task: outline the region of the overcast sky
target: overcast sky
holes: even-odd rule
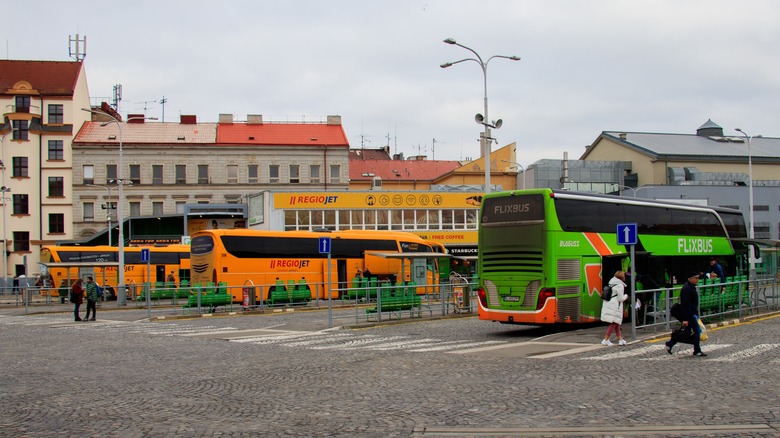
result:
[[[346,1],[45,1],[28,0],[22,8],[7,7],[0,32],[7,59],[68,60],[68,40],[78,34],[88,37],[85,63],[90,97],[111,100],[113,84],[122,84],[121,114],[145,112],[148,117],[162,117],[161,98],[166,97],[165,121],[178,121],[180,114],[196,114],[199,122],[216,122],[220,113],[233,113],[236,120],[246,120],[246,114],[260,114],[273,120],[319,120],[330,114],[340,115],[352,148],[390,146],[392,152],[454,160],[477,158],[480,127],[473,116],[483,112],[483,76],[479,63],[467,61],[443,70],[440,64],[474,56],[465,49],[442,42],[447,37],[473,49],[486,60],[493,55],[520,56],[520,62],[497,58],[488,63],[487,77],[490,120],[503,119],[503,127],[493,133],[500,147],[516,141],[518,161],[525,166],[543,158],[560,159],[566,150],[573,160],[605,130],[692,133],[710,118],[734,136],[737,126],[752,135],[779,137],[780,72],[780,1],[657,0],[465,1],[456,0]]]

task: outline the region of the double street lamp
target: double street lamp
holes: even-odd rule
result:
[[[124,196],[123,189],[125,182],[123,179],[123,146],[122,137],[124,124],[117,118],[103,111],[96,110],[85,108],[81,110],[91,113],[96,114],[109,118],[110,120],[99,125],[103,127],[113,123],[118,127],[119,134],[118,138],[119,142],[119,152],[117,176],[118,194],[117,211],[118,233],[118,275],[117,286],[118,290],[117,299],[117,305],[122,306],[127,305],[127,300],[125,280],[125,266],[124,247],[125,243],[124,234],[124,217],[123,206]],[[128,118],[126,121],[148,119],[145,117]],[[157,120],[153,118],[147,118],[151,120]]]
[[[491,127],[497,129],[501,127],[502,123],[501,118],[491,123],[488,114],[487,74],[488,63],[495,58],[501,58],[518,61],[522,58],[515,56],[493,55],[485,61],[476,51],[468,47],[457,42],[451,38],[447,38],[442,42],[463,48],[473,53],[476,58],[467,58],[452,62],[448,62],[440,65],[441,68],[446,68],[459,63],[467,61],[473,61],[479,64],[483,73],[484,97],[484,116],[478,113],[475,117],[476,123],[484,125],[484,132],[481,136],[481,144],[485,161],[485,193],[491,193],[490,173],[491,174],[490,156],[492,140],[490,132]]]

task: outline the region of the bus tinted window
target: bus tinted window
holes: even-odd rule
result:
[[[400,244],[402,252],[434,252],[430,246],[421,244],[414,242],[405,242],[401,241]]]
[[[318,239],[314,238],[235,236],[222,236],[222,241],[227,251],[232,255],[239,258],[275,257],[280,258],[306,258],[327,257],[327,254],[318,254]],[[399,251],[397,244],[394,240],[337,239],[332,239],[331,244],[331,256],[335,258],[361,258],[366,250]]]
[[[563,231],[594,232],[615,233],[617,224],[637,222],[639,234],[689,235],[706,236],[724,236],[724,231],[715,214],[711,212],[637,205],[555,198],[556,211]]]
[[[203,255],[208,254],[212,252],[214,248],[214,242],[211,236],[197,236],[191,240],[191,246],[190,250],[192,254],[197,255]]]
[[[92,251],[59,251],[61,262],[113,262],[117,261],[115,253]]]
[[[156,252],[153,250],[150,251],[150,264],[155,265],[160,265],[164,264],[177,265],[180,261],[180,253],[174,252]],[[142,261],[142,258],[140,250],[139,252],[125,252],[125,264],[145,264],[147,263]]]
[[[743,215],[739,212],[728,212],[720,211],[719,214],[725,225],[730,238],[747,238],[747,233],[746,226]]]
[[[482,223],[502,223],[532,221],[539,221],[544,220],[544,212],[543,195],[522,195],[520,196],[510,196],[484,199],[482,210]]]

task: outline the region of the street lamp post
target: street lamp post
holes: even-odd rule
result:
[[[754,227],[753,196],[753,184],[752,165],[751,142],[752,136],[750,136],[740,128],[736,128],[736,131],[741,133],[745,137],[748,151],[748,166],[749,188],[749,221],[750,225],[748,230],[750,240],[754,239]],[[755,279],[755,258],[752,247],[751,245],[749,256],[749,270],[750,280]]]
[[[447,38],[442,42],[463,48],[474,54],[477,58],[467,58],[452,62],[445,63],[440,65],[441,68],[446,68],[459,63],[467,61],[473,61],[479,64],[483,73],[484,97],[484,117],[477,113],[476,118],[477,123],[484,125],[484,132],[481,137],[481,144],[485,161],[485,193],[491,193],[490,172],[491,174],[490,157],[492,139],[490,132],[490,128],[499,129],[502,123],[500,119],[492,123],[489,122],[488,107],[487,80],[487,66],[491,59],[498,58],[503,58],[515,61],[519,61],[522,58],[514,56],[493,55],[484,62],[482,58],[476,51],[468,47],[457,42],[451,38]]]
[[[525,190],[526,186],[526,172],[524,168],[521,164],[504,159],[500,160],[507,163],[512,164],[521,170],[523,175],[522,180],[522,189]]]
[[[111,232],[112,234],[111,223],[111,215],[110,217],[112,207],[111,206],[111,192],[114,188],[106,186],[93,184],[87,184],[87,186],[102,188],[106,190],[108,195],[107,200],[105,205],[107,213],[107,226],[108,242],[108,246],[112,246],[112,240]]]
[[[117,177],[118,193],[117,212],[118,234],[118,272],[117,289],[118,287],[117,302],[117,306],[123,306],[127,304],[126,288],[125,281],[125,266],[124,247],[125,243],[124,234],[124,219],[123,206],[124,194],[123,189],[125,182],[123,179],[123,144],[122,140],[123,130],[123,123],[115,117],[105,112],[86,108],[82,108],[83,111],[108,117],[110,120],[101,124],[100,127],[113,123],[117,125],[119,133],[119,148]],[[126,122],[138,119],[148,119],[145,117],[137,117],[133,118],[128,118]]]

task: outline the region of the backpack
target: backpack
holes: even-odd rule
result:
[[[607,284],[603,286],[601,293],[601,299],[605,301],[610,301],[614,295],[612,293],[612,286],[608,284]]]
[[[102,299],[103,295],[103,289],[100,287],[101,286],[96,284],[96,288],[97,296],[99,299]]]

